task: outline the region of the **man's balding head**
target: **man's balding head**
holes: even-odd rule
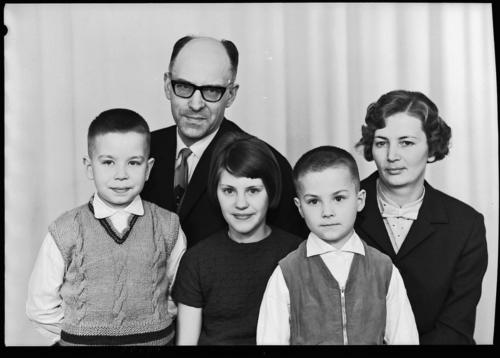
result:
[[[170,61],[169,68],[169,72],[171,72],[176,59],[179,54],[186,46],[190,42],[192,46],[194,41],[198,45],[199,43],[200,47],[195,47],[198,51],[209,50],[210,52],[210,47],[213,46],[218,47],[220,44],[225,51],[230,63],[232,75],[232,80],[234,81],[236,77],[238,67],[239,55],[237,48],[232,41],[223,39],[219,40],[210,37],[192,36],[188,35],[183,37],[177,41],[174,45],[171,56]]]

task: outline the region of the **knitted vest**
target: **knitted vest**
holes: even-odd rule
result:
[[[279,262],[290,296],[290,344],[294,345],[328,344],[382,344],[384,336],[386,319],[386,297],[392,273],[392,263],[389,257],[363,243],[365,255],[354,254],[343,296],[337,282],[319,255],[306,257],[306,240],[300,244],[298,248]]]
[[[96,219],[89,204],[83,205],[65,213],[49,226],[49,230],[62,254],[65,264],[65,276],[60,292],[63,301],[64,315],[60,344],[161,344],[168,342],[173,335],[172,319],[167,312],[167,291],[170,284],[166,275],[167,261],[178,237],[179,223],[178,215],[143,200],[144,216],[136,216],[131,220],[129,234],[121,244],[115,241],[109,232],[113,227],[104,219]]]

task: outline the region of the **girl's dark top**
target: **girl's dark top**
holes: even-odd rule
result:
[[[272,231],[270,235],[261,241],[253,243],[238,243],[230,239],[226,230],[220,231],[201,241],[186,252],[181,261],[173,289],[173,297],[179,303],[194,307],[202,308],[202,325],[198,345],[256,345],[256,328],[261,301],[269,278],[280,260],[299,246],[303,239],[272,226]]]

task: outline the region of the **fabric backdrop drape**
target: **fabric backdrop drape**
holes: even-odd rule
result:
[[[206,35],[233,40],[240,50],[240,63],[237,81],[240,85],[238,97],[226,115],[247,131],[269,142],[284,154],[293,165],[301,154],[315,146],[329,144],[343,147],[355,155],[363,179],[375,169],[373,162],[369,163],[354,149],[368,105],[393,88],[423,91],[438,105],[442,116],[453,129],[451,153],[445,160],[428,166],[427,178],[432,185],[468,203],[484,214],[488,239],[489,263],[478,308],[475,338],[479,344],[492,344],[493,336],[497,276],[498,228],[498,147],[497,104],[492,11],[492,4],[360,3],[252,3],[242,4],[221,3],[213,4],[7,4],[3,10],[7,32],[5,43],[5,345],[42,345],[47,343],[32,327],[24,312],[28,278],[49,222],[66,210],[86,202],[93,191],[92,183],[84,176],[82,158],[86,151],[86,131],[91,120],[101,111],[115,107],[131,108],[143,115],[154,130],[174,123],[163,90],[163,74],[167,69],[172,46],[178,38],[187,34]]]

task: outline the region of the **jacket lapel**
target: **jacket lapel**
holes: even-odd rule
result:
[[[357,230],[363,231],[364,235],[369,237],[376,243],[380,250],[388,254],[392,258],[395,258],[396,254],[393,248],[377,204],[376,189],[376,180],[378,177],[377,171],[365,179],[363,187],[366,191],[366,196],[365,207],[358,215],[356,221]]]
[[[149,191],[146,196],[155,198],[154,202],[163,207],[174,212],[173,177],[175,163],[176,143],[176,126],[174,126],[169,128],[164,132],[160,134],[153,134],[152,141],[151,143],[153,156],[155,160],[149,181],[152,181],[146,184],[145,190]]]
[[[398,261],[409,253],[425,240],[430,237],[435,230],[435,224],[447,223],[448,219],[444,205],[440,199],[436,190],[426,182],[424,182],[426,192],[417,218],[412,225],[397,255],[393,248],[377,204],[376,191],[376,181],[379,173],[375,172],[364,180],[362,186],[367,192],[365,207],[363,211],[359,213],[356,221],[357,229],[363,232],[365,236],[369,237],[377,244],[379,249],[387,254],[396,261]]]
[[[421,243],[431,236],[435,232],[436,228],[434,224],[447,223],[448,219],[444,205],[437,195],[437,191],[426,182],[424,182],[426,192],[417,218],[412,225],[396,257],[398,260],[405,256],[418,246]]]

